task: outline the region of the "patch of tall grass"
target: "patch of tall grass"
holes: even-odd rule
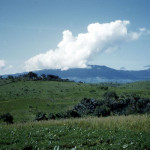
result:
[[[114,130],[132,130],[140,132],[138,131],[150,132],[150,116],[146,115],[131,115],[127,116],[118,116],[100,117],[95,117],[79,118],[73,119],[75,118],[67,119],[53,120],[36,122],[22,123],[15,124],[11,125],[5,125],[6,128],[22,127],[26,127],[28,128],[36,126],[41,126],[45,127],[52,126],[67,126],[71,127],[90,128],[95,129]]]

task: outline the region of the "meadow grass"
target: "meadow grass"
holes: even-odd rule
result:
[[[1,137],[0,141],[1,149],[26,149],[24,148],[33,149],[44,149],[42,150],[51,149],[73,149],[71,150],[80,149],[92,149],[90,150],[99,149],[144,149],[148,150],[150,147],[150,117],[146,115],[132,115],[128,116],[118,116],[102,117],[98,118],[94,117],[81,118],[77,119],[71,119],[55,120],[36,122],[25,123],[21,123],[10,125],[0,125],[0,133]]]
[[[126,130],[130,130],[141,131],[150,132],[150,116],[145,114],[146,115],[137,115],[121,116],[98,117],[92,117],[76,118],[64,119],[52,120],[36,122],[23,123],[19,123],[11,125],[5,126],[8,127],[17,127],[21,126],[30,127],[34,125],[35,126],[61,126],[65,125],[74,127],[76,126],[86,128],[101,129],[111,129]]]

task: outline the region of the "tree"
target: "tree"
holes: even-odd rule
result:
[[[12,75],[8,75],[8,77],[7,78],[11,80],[13,83],[14,81],[14,77]]]
[[[60,80],[59,76],[51,75],[47,75],[47,80]]]
[[[30,72],[27,74],[28,78],[33,80],[37,79],[38,75],[36,73]]]
[[[42,80],[46,80],[46,75],[44,74],[41,75]]]

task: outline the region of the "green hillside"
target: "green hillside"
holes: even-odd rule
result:
[[[60,112],[67,110],[76,104],[84,97],[91,97],[98,98],[102,96],[104,92],[97,88],[98,86],[94,85],[84,84],[80,83],[68,82],[44,81],[15,81],[17,82],[12,82],[8,84],[1,83],[0,90],[0,114],[8,112],[12,113],[16,121],[24,121],[33,120],[33,119],[38,111],[51,112]]]
[[[103,110],[107,110],[104,106],[108,103],[105,99],[107,94],[113,92],[117,94],[118,98],[112,102],[110,107],[122,105],[125,99],[132,96],[136,98],[139,96],[143,98],[150,98],[150,82],[146,81],[126,84],[108,83],[92,84],[58,81],[37,80],[11,79],[0,79],[0,116],[9,112],[13,117],[14,124],[7,124],[1,120],[0,123],[0,150],[6,149],[11,150],[13,149],[18,150],[34,150],[41,149],[45,150],[49,149],[58,150],[72,150],[81,149],[85,150],[106,149],[140,149],[146,150],[150,149],[150,130],[150,117],[148,113],[144,114],[137,114],[125,116],[126,115],[119,115],[104,117],[85,116],[81,118],[60,119],[35,122],[35,118],[38,112],[42,112],[47,114],[54,113],[52,114],[62,113],[73,109],[75,105],[79,107],[82,101],[82,106],[86,106],[88,108],[95,103],[102,102],[103,106],[98,111],[104,108]],[[138,99],[140,106],[147,106],[147,104],[143,104],[145,99]],[[134,106],[135,98],[132,106],[129,105],[129,110]],[[132,99],[128,100],[132,103]],[[86,97],[88,99],[82,99]],[[92,98],[97,99],[95,100],[91,99]]]
[[[47,81],[35,81],[21,80],[1,79],[0,82],[0,114],[8,113],[8,112],[12,114],[14,117],[14,122],[22,122],[33,121],[37,112],[54,113],[63,112],[70,109],[82,99],[85,97],[88,98],[94,98],[100,100],[102,99],[105,92],[108,91],[115,91],[119,96],[132,93],[133,94],[137,94],[141,96],[142,97],[150,97],[150,82],[146,81],[145,82],[141,82],[126,84],[103,83],[99,84],[90,84],[70,82]]]

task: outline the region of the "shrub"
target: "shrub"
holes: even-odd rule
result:
[[[103,94],[105,95],[103,95],[106,100],[112,99],[117,100],[119,98],[115,91],[108,91]]]
[[[35,120],[37,121],[44,120],[48,120],[47,116],[46,118],[46,113],[40,112],[39,111],[36,115]]]
[[[1,115],[1,119],[8,124],[12,124],[13,122],[13,117],[10,113],[6,113],[6,114]]]
[[[51,113],[50,113],[48,117],[48,119],[53,119],[54,121],[56,117],[55,114]]]
[[[109,96],[114,98],[116,99],[107,99],[99,101],[94,99],[87,98],[83,98],[80,103],[74,106],[72,110],[66,111],[68,112],[54,114],[50,113],[48,117],[49,119],[53,119],[68,118],[72,117],[74,118],[83,116],[88,115],[94,115],[99,117],[102,116],[108,116],[111,114],[125,115],[137,113],[145,113],[150,112],[150,99],[142,98],[139,97],[134,95],[135,96],[128,96],[118,100],[118,96],[113,92],[107,92],[106,96],[107,94],[108,98]],[[48,120],[46,119],[45,118],[45,114],[41,114],[39,113],[36,117],[37,119],[35,120]],[[45,119],[40,119],[40,118],[44,118]]]
[[[83,98],[80,103],[75,106],[74,106],[73,110],[77,112],[80,116],[91,114],[93,113],[98,103],[98,101],[94,99],[84,98]]]
[[[85,111],[83,111],[87,114],[93,113],[95,109],[98,104],[98,101],[94,99],[91,99],[85,98],[81,100],[81,104],[84,105]]]
[[[145,112],[148,112],[149,114],[150,110],[150,102],[148,102],[146,107]]]
[[[67,117],[65,113],[59,113],[55,114],[56,119],[66,118]]]
[[[81,117],[81,115],[75,110],[71,110],[67,112],[67,116],[70,117],[76,118],[77,117]]]
[[[101,86],[100,89],[104,90],[108,90],[108,87],[106,86]]]
[[[110,114],[110,108],[105,105],[100,106],[96,107],[94,114],[95,115],[99,117],[102,116],[109,116]]]

